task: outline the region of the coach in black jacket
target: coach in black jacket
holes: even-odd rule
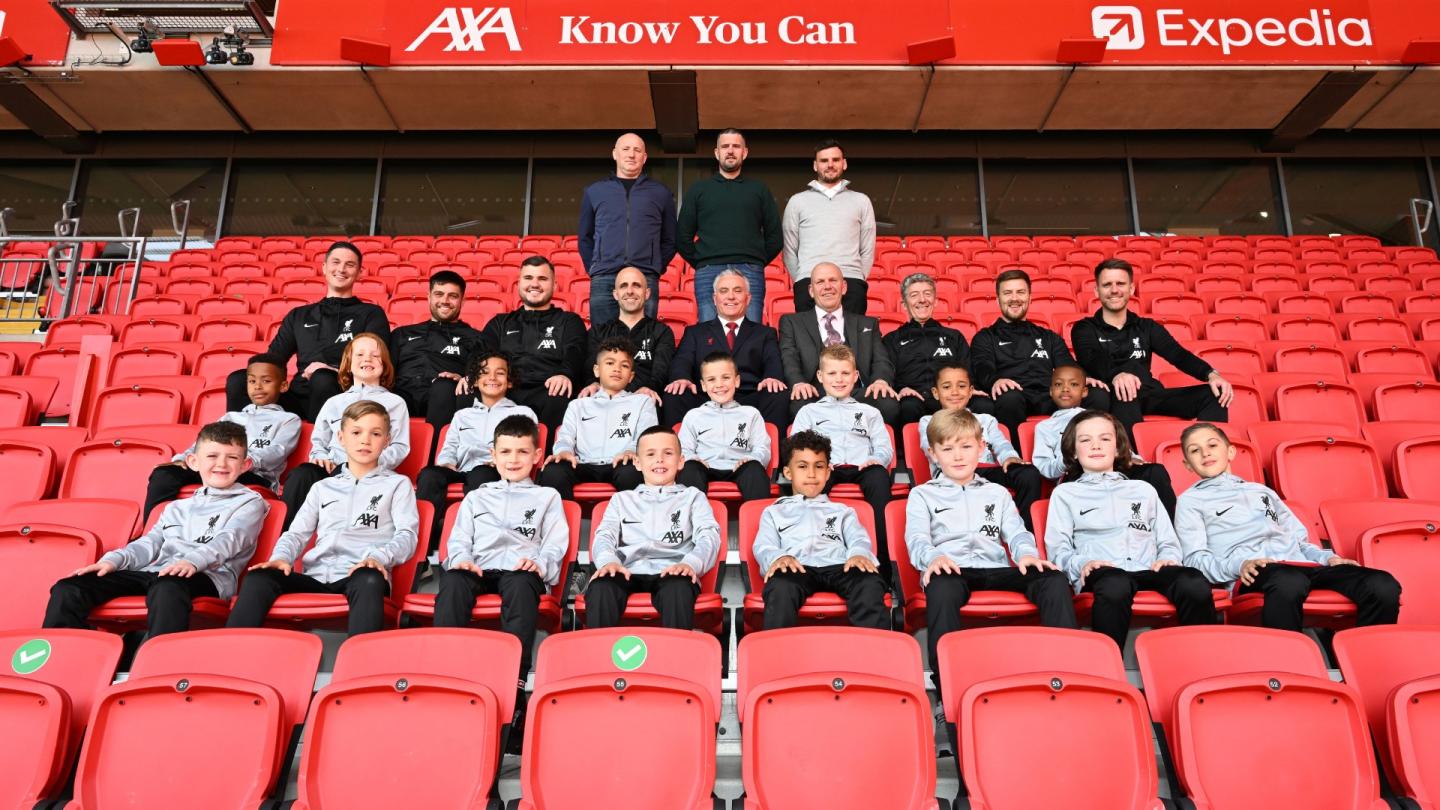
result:
[[[326,252],[322,272],[327,284],[327,296],[316,303],[296,307],[287,313],[267,352],[284,361],[296,356],[298,372],[278,402],[284,408],[312,423],[324,402],[340,392],[338,369],[345,346],[357,335],[368,331],[388,340],[389,322],[383,308],[355,297],[352,289],[362,270],[362,253],[353,243],[334,242]],[[230,373],[226,380],[227,409],[240,412],[249,403],[245,369]]]
[[[411,414],[420,415],[437,428],[450,422],[457,408],[469,405],[473,398],[463,377],[465,358],[481,346],[481,332],[460,319],[466,282],[460,275],[451,271],[440,271],[430,277],[428,299],[430,319],[425,322],[399,327],[391,335],[390,350],[396,373],[394,392],[404,399]]]
[[[1003,270],[997,277],[996,286],[1000,317],[991,325],[977,332],[971,344],[972,381],[977,391],[989,394],[990,411],[1011,433],[1012,441],[1019,445],[1018,427],[1028,416],[1049,415],[1056,410],[1049,393],[1053,370],[1058,366],[1076,364],[1061,335],[1027,320],[1031,286],[1029,275],[1020,269]],[[1083,404],[1086,408],[1109,410],[1108,384],[1092,381]]]
[[[502,351],[512,359],[511,379],[514,386],[509,396],[512,401],[530,407],[549,429],[547,444],[552,443],[568,404],[590,377],[590,370],[584,367],[586,356],[586,331],[583,321],[574,313],[553,306],[554,270],[548,259],[533,255],[522,262],[518,285],[522,306],[516,310],[494,316],[481,332],[485,348]]]
[[[751,299],[748,283],[741,271],[732,268],[721,271],[715,279],[713,299],[719,318],[686,328],[670,365],[670,383],[665,387],[663,415],[663,424],[670,425],[681,422],[689,410],[702,404],[708,399],[699,386],[701,364],[705,357],[717,352],[726,352],[734,357],[741,380],[735,401],[757,408],[766,422],[776,425],[783,432],[790,419],[779,349],[775,329],[744,318]]]
[[[969,367],[969,347],[966,338],[958,330],[945,326],[934,318],[936,286],[932,277],[922,272],[906,276],[901,285],[902,304],[910,317],[909,321],[883,337],[883,341],[895,368],[893,384],[899,394],[899,425],[916,422],[923,416],[936,413],[940,407],[932,394],[936,372],[942,363],[956,362]],[[970,410],[989,413],[989,400],[983,397],[971,401]]]
[[[1129,430],[1147,414],[1152,414],[1214,422],[1228,420],[1228,406],[1233,397],[1233,387],[1216,370],[1179,344],[1162,324],[1127,311],[1133,292],[1133,267],[1122,259],[1103,260],[1096,268],[1096,293],[1101,305],[1094,315],[1073,325],[1071,336],[1077,357],[1088,376],[1109,382],[1113,393],[1111,411]],[[1165,389],[1151,374],[1151,355],[1157,355],[1204,384]]]
[[[661,406],[661,391],[670,380],[669,367],[676,348],[674,334],[667,324],[645,314],[646,304],[651,295],[646,276],[638,268],[626,267],[616,274],[613,296],[619,305],[619,316],[616,320],[592,326],[589,331],[586,364],[590,382],[580,393],[581,397],[594,395],[600,387],[593,374],[599,346],[611,338],[622,338],[635,345],[634,377],[626,390],[645,393],[655,401],[657,408]]]

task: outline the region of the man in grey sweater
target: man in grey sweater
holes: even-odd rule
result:
[[[813,167],[817,178],[789,199],[782,220],[784,264],[794,284],[795,311],[804,313],[814,306],[809,290],[811,270],[819,263],[832,263],[840,267],[848,284],[842,305],[844,311],[865,314],[868,277],[874,260],[876,227],[873,207],[867,195],[849,188],[849,181],[843,178],[847,165],[843,149],[836,140],[825,140],[816,146]]]

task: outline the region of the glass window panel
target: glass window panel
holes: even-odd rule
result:
[[[364,235],[369,233],[374,194],[376,162],[372,160],[341,161],[236,161],[233,166],[224,232],[235,235]]]
[[[385,161],[378,232],[391,235],[414,234],[520,234],[523,227],[527,160],[487,160]]]
[[[1410,198],[1431,199],[1422,159],[1380,159],[1322,160],[1284,159],[1283,167],[1294,233],[1298,235],[1351,234],[1373,235],[1386,244],[1400,245],[1413,244],[1409,213]]]
[[[540,235],[568,235],[577,233],[581,198],[586,187],[596,181],[614,174],[614,161],[608,158],[598,159],[545,159],[537,158],[534,163],[530,228],[530,233]],[[679,160],[671,158],[657,158],[652,155],[647,161],[646,171],[651,177],[663,183],[677,194]]]
[[[1277,174],[1273,160],[1136,160],[1133,165],[1142,232],[1190,235],[1236,235],[1282,233],[1284,229]]]
[[[89,236],[119,234],[118,213],[129,208],[140,208],[138,234],[159,241],[178,241],[170,211],[171,203],[183,200],[190,200],[188,239],[194,241],[214,241],[225,166],[223,160],[168,160],[164,161],[83,161],[78,195],[80,199],[81,233]]]
[[[986,160],[984,165],[987,211],[990,235],[1047,235],[1125,234],[1132,231],[1127,178],[1123,161]]]
[[[968,235],[981,233],[976,161],[938,160],[896,160],[859,158],[848,161],[847,179],[851,180],[851,187],[869,196],[875,209],[878,235]],[[811,161],[804,158],[749,160],[746,170],[768,184],[782,212],[790,196],[803,189],[814,177]],[[713,170],[713,163],[705,167],[706,172]]]
[[[74,167],[74,161],[27,161],[0,163],[0,208],[12,208],[13,212],[9,220],[11,234],[53,235],[53,225],[61,216],[63,204],[68,200]]]

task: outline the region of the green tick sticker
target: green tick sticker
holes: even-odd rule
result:
[[[645,642],[641,638],[634,636],[625,636],[616,640],[612,646],[611,655],[612,662],[616,668],[626,671],[632,671],[637,669],[645,662],[648,652]]]
[[[51,652],[51,644],[45,639],[35,639],[25,643],[16,649],[12,657],[11,665],[14,672],[21,675],[31,674],[39,670],[48,662]]]

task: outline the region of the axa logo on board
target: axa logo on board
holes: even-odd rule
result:
[[[1154,43],[1162,47],[1217,47],[1227,56],[1237,49],[1253,46],[1268,47],[1368,47],[1373,45],[1370,22],[1367,18],[1336,16],[1329,8],[1312,8],[1299,16],[1287,19],[1268,17],[1248,19],[1193,16],[1183,8],[1154,9],[1153,21],[1147,30],[1154,34]],[[1091,9],[1092,32],[1096,38],[1107,39],[1110,50],[1139,50],[1147,46],[1146,14],[1137,6],[1103,5]]]
[[[590,15],[564,15],[559,18],[559,45],[606,45],[673,44],[683,31],[696,45],[762,45],[770,42],[772,30],[778,42],[795,45],[856,45],[855,23],[840,21],[822,22],[809,20],[799,15],[790,15],[777,20],[773,28],[765,21],[735,21],[722,19],[715,15],[691,15],[683,21],[633,21],[596,20]],[[405,49],[408,53],[419,49],[433,36],[445,42],[444,51],[485,51],[489,36],[491,48],[502,46],[513,52],[521,51],[522,47],[511,9],[507,7],[446,7]]]

